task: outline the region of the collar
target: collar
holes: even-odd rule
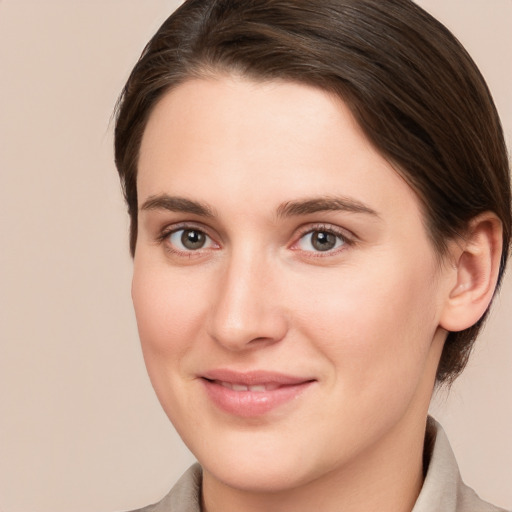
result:
[[[425,444],[425,457],[429,456],[429,445],[431,448],[430,459],[422,488],[412,512],[431,512],[435,511],[452,512],[467,512],[471,511],[486,512],[506,512],[506,511],[482,501],[474,491],[463,483],[455,457],[445,432],[439,423],[430,416],[427,421],[427,430]]]
[[[423,486],[412,512],[468,512],[472,511],[485,512],[507,512],[503,509],[498,508],[481,500],[474,491],[465,485],[462,481],[455,457],[445,433],[441,426],[430,416],[427,421],[427,430],[425,442],[425,459],[428,465]],[[201,512],[201,491],[202,471],[200,465],[196,463],[187,470],[165,498],[158,503],[135,512]]]

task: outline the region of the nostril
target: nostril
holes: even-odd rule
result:
[[[249,342],[252,343],[263,342],[268,341],[271,339],[267,337],[257,337],[253,339]]]

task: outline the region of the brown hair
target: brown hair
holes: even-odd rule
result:
[[[427,230],[439,254],[443,254],[447,240],[463,233],[469,220],[484,211],[494,211],[502,221],[504,242],[499,281],[503,276],[511,235],[511,206],[508,156],[498,115],[486,83],[472,60],[456,38],[440,23],[409,0],[188,0],[166,21],[147,45],[126,84],[118,103],[115,136],[115,157],[131,219],[130,247],[133,255],[137,237],[137,166],[140,143],[148,118],[159,99],[171,88],[191,78],[226,72],[235,73],[257,80],[285,79],[309,84],[337,94],[347,104],[369,140],[395,167],[417,194],[422,204]],[[450,382],[463,370],[484,318],[463,332],[449,333],[437,373],[438,382]]]

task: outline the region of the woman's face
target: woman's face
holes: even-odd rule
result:
[[[413,433],[424,433],[424,421],[445,334],[438,322],[451,284],[446,265],[439,265],[425,230],[417,197],[386,160],[373,149],[342,102],[320,90],[288,82],[261,83],[221,75],[215,79],[192,80],[167,93],[153,111],[143,137],[138,173],[139,221],[133,283],[133,297],[146,366],[160,402],[187,445],[203,465],[206,478],[248,490],[290,489],[326,475],[353,469],[383,458],[411,455],[403,451]]]

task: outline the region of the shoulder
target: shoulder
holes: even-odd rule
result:
[[[415,506],[412,512],[429,512],[440,510],[447,512],[506,512],[505,510],[484,501],[469,487],[462,480],[456,460],[447,437],[441,426],[430,417],[427,430],[433,437],[430,459],[423,486]]]
[[[199,464],[193,464],[182,476],[167,495],[160,502],[129,512],[200,512],[201,508],[200,503],[200,493],[202,477],[202,472]]]
[[[507,512],[506,510],[491,504],[481,499],[474,490],[464,484],[463,485],[458,498],[458,505],[457,512]]]

